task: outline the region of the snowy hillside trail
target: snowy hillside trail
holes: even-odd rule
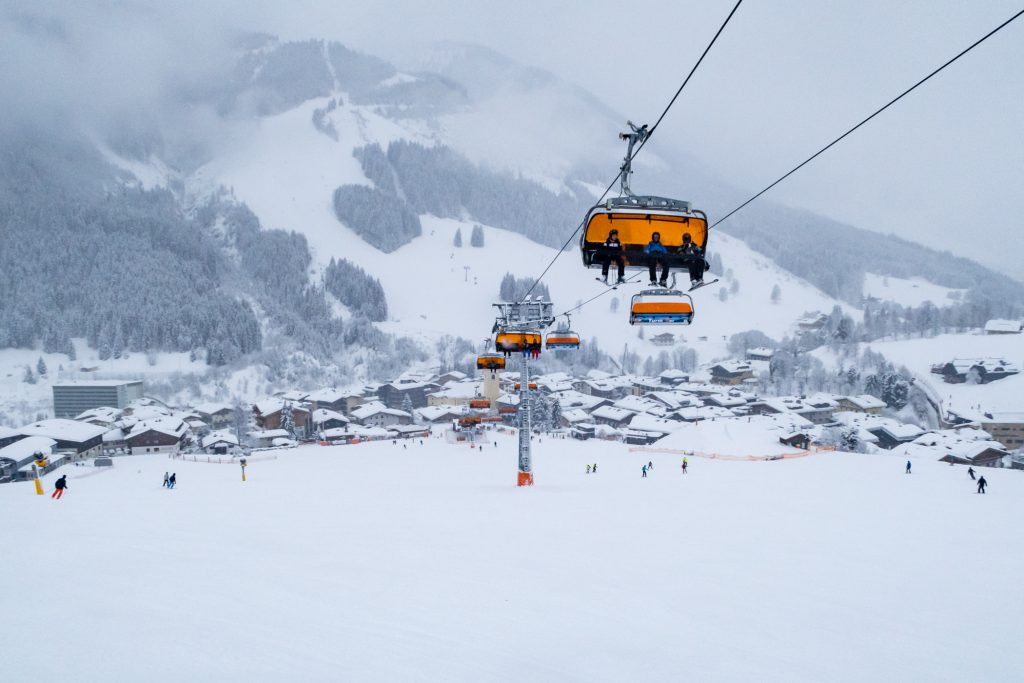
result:
[[[1024,480],[1017,471],[985,471],[991,493],[977,496],[964,468],[916,460],[913,475],[903,475],[903,461],[885,456],[829,454],[782,462],[739,463],[690,458],[690,475],[681,475],[675,457],[630,452],[621,444],[542,439],[535,446],[536,487],[515,489],[515,439],[504,435],[480,452],[434,439],[402,447],[386,442],[344,447],[303,447],[250,466],[245,484],[236,466],[171,461],[165,456],[121,457],[104,477],[73,479],[63,501],[34,496],[31,483],[0,486],[0,516],[5,522],[5,560],[1,565],[0,638],[9,643],[43,635],[56,649],[4,658],[5,680],[165,680],[580,680],[873,681],[1018,679],[1024,666],[1015,633],[1024,604],[1018,578],[1023,553],[1004,520],[1019,519],[1024,508]],[[168,492],[159,485],[166,470],[177,472],[178,488]],[[646,480],[639,469],[650,458],[656,466]],[[597,461],[598,474],[584,475],[585,464]]]

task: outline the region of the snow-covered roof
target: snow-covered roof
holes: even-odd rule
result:
[[[124,431],[119,428],[113,428],[104,433],[101,440],[105,443],[111,443],[124,441],[126,436]]]
[[[174,417],[164,417],[151,420],[142,421],[135,424],[127,438],[131,439],[149,431],[153,431],[177,438],[181,438],[188,430],[188,425],[183,421]]]
[[[401,417],[412,417],[408,412],[396,409],[392,409],[385,406],[382,402],[376,401],[371,401],[356,408],[351,411],[352,417],[358,420],[362,420],[378,414],[386,414]]]
[[[437,392],[432,392],[429,396],[441,399],[470,399],[479,397],[482,383],[479,381],[470,381],[466,382],[451,382],[445,385],[447,387]]]
[[[249,433],[249,437],[256,439],[263,439],[283,437],[290,437],[290,433],[283,429],[275,429],[273,430],[253,431]]]
[[[414,409],[414,413],[424,420],[431,422],[461,416],[463,412],[461,407],[450,406],[446,405],[439,405],[437,406],[428,406]]]
[[[591,410],[597,407],[608,403],[608,399],[579,392],[574,390],[559,392],[551,396],[559,402],[560,407],[563,411],[574,408],[581,408],[585,410]]]
[[[350,422],[349,418],[340,413],[339,412],[327,409],[317,409],[313,411],[312,419],[314,424],[321,424],[329,420],[338,420],[346,423]]]
[[[665,380],[672,380],[677,379],[682,380],[688,377],[688,373],[675,368],[670,368],[659,373],[658,377]]]
[[[230,445],[238,446],[239,444],[238,440],[234,433],[226,430],[213,432],[202,439],[201,444],[203,448],[208,448],[218,443],[224,443]]]
[[[1020,333],[1022,329],[1022,322],[1015,320],[993,319],[986,322],[984,329],[987,332]]]
[[[585,422],[591,418],[584,410],[576,408],[578,409],[572,409],[566,410],[561,413],[561,417],[570,424],[575,424]]]
[[[196,405],[193,408],[196,412],[203,415],[212,415],[224,411],[233,411],[233,407],[225,403],[211,402],[207,402]]]
[[[683,407],[695,407],[699,405],[700,401],[698,398],[691,394],[673,390],[674,391],[662,391],[650,392],[646,395],[662,403],[667,407],[671,409],[675,409]]]
[[[614,407],[635,412],[648,412],[663,408],[662,404],[652,399],[632,395],[628,395],[620,399],[613,404]]]
[[[104,421],[110,423],[119,419],[122,414],[122,410],[112,407],[103,406],[84,411],[73,418],[78,421],[88,421],[93,420]]]
[[[666,434],[675,431],[683,426],[685,423],[675,420],[669,420],[645,413],[641,413],[634,416],[629,423],[630,429]]]
[[[967,374],[972,368],[979,367],[983,368],[987,372],[1019,373],[1019,367],[1016,363],[1005,360],[1004,358],[995,357],[993,358],[956,358],[951,361],[954,368],[958,374]]]
[[[746,353],[749,355],[756,355],[756,356],[769,358],[774,355],[774,350],[770,348],[766,347],[757,347],[748,349]]]
[[[847,396],[844,398],[854,405],[863,410],[879,408],[886,408],[886,403],[879,398],[866,394],[859,395]]]
[[[53,384],[54,387],[115,387],[132,384],[139,384],[143,380],[65,380]]]
[[[41,436],[29,436],[0,449],[0,459],[9,459],[17,462],[33,456],[37,452],[42,453],[48,456],[52,454],[57,442],[50,438]]]
[[[327,388],[322,388],[311,393],[307,396],[307,400],[310,401],[333,403],[343,399],[361,397],[363,394],[362,390]]]
[[[637,414],[633,411],[627,410],[610,405],[606,405],[598,408],[591,412],[591,417],[604,419],[619,422],[627,419],[631,416]]]
[[[65,419],[57,418],[44,420],[19,428],[18,433],[27,436],[45,436],[56,440],[81,443],[102,435],[107,431],[106,427]]]
[[[748,360],[726,360],[714,364],[710,366],[710,369],[719,368],[723,371],[730,374],[736,374],[753,371],[753,367]]]
[[[728,418],[735,417],[735,414],[730,410],[726,408],[717,406],[701,406],[699,407],[688,407],[677,410],[674,414],[687,421],[706,420],[713,418]]]
[[[989,412],[985,413],[982,422],[989,423],[1024,423],[1024,412],[1018,411],[1005,411],[1001,412]]]

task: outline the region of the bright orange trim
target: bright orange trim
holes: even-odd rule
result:
[[[693,309],[691,304],[683,302],[678,303],[638,303],[632,305],[632,313],[636,314],[645,313],[674,313],[693,314]]]

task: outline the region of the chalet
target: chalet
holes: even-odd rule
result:
[[[174,418],[162,418],[136,424],[132,431],[124,438],[130,453],[134,455],[142,453],[177,453],[188,430],[187,426],[184,421]]]
[[[225,430],[226,431],[214,432],[204,437],[201,441],[201,447],[205,453],[218,455],[225,455],[239,453],[243,451],[236,436],[229,431]]]
[[[305,407],[292,404],[280,398],[274,397],[259,402],[253,405],[253,413],[256,425],[263,430],[274,430],[282,428],[283,422],[283,413],[286,408],[291,410],[293,424],[296,433],[306,433],[312,427],[310,411]]]
[[[659,346],[671,346],[675,344],[676,340],[675,336],[672,333],[664,332],[651,337],[649,341],[654,345]]]
[[[745,359],[749,361],[763,361],[770,362],[774,355],[774,350],[767,347],[756,347],[745,350]]]
[[[612,406],[602,406],[591,412],[591,418],[595,423],[607,425],[617,429],[625,426],[636,414],[635,412]]]
[[[248,433],[249,440],[258,448],[282,447],[287,446],[294,445],[295,443],[290,434],[284,429],[274,429],[270,430],[259,430]]]
[[[985,335],[1014,334],[1021,334],[1022,330],[1022,325],[1021,321],[1011,320],[992,319],[987,322],[984,327]]]
[[[649,435],[655,435],[657,439],[679,429],[683,424],[679,421],[666,419],[647,414],[638,414],[633,417],[628,426],[630,431],[639,432],[645,437]],[[626,433],[627,443],[629,439],[629,433]]]
[[[630,411],[636,413],[649,413],[657,415],[664,415],[665,409],[661,403],[653,399],[640,397],[640,396],[629,395],[620,399],[614,403],[614,407]]]
[[[665,390],[665,386],[659,378],[641,377],[634,377],[631,382],[631,393],[635,396],[642,396],[649,393]]]
[[[102,436],[108,430],[104,427],[66,419],[46,419],[21,428],[17,432],[20,437],[43,436],[56,441],[55,452],[67,452],[69,461],[90,457],[100,454],[102,447]]]
[[[818,311],[806,314],[796,321],[797,333],[800,334],[821,329],[828,320],[828,316]]]
[[[669,410],[675,410],[686,407],[696,407],[700,404],[700,400],[696,397],[690,394],[676,391],[656,391],[645,394],[645,397],[652,399],[662,405]]]
[[[416,438],[425,438],[430,436],[430,430],[429,426],[411,424],[405,425],[398,424],[388,427],[389,431],[393,432],[397,438],[409,439]]]
[[[729,409],[716,406],[701,406],[693,408],[683,408],[673,413],[679,420],[687,422],[695,422],[719,418],[733,418],[737,416]]]
[[[1016,364],[1001,358],[969,358],[965,359],[954,359],[948,362],[938,364],[931,366],[931,373],[940,375],[946,383],[963,383],[984,384],[1019,373],[1019,368]]]
[[[689,375],[681,370],[677,369],[666,369],[660,373],[658,377],[662,384],[672,386],[682,383],[689,382]]]
[[[900,445],[912,442],[923,434],[924,430],[912,424],[905,424],[891,419],[879,418],[874,421],[865,425],[865,429],[878,438],[877,446],[890,450]]]
[[[65,463],[67,455],[55,454],[56,442],[51,438],[39,436],[29,436],[0,448],[0,481],[24,480],[33,478],[34,474],[32,467],[40,455],[45,456],[49,465],[39,471],[41,475]]]
[[[939,459],[940,461],[967,465],[991,467],[1001,467],[1003,460],[1007,457],[1008,452],[1000,448],[992,441],[981,441],[980,442],[956,444],[947,448],[948,452]]]
[[[710,368],[712,383],[722,385],[737,385],[743,383],[745,380],[753,378],[753,369],[749,362],[745,361],[732,360],[720,362],[714,365]]]
[[[589,414],[583,410],[578,408],[561,412],[560,417],[561,426],[570,428],[580,424],[588,422],[590,418]]]
[[[616,400],[623,397],[628,394],[632,393],[632,381],[624,377],[610,377],[606,379],[591,379],[581,380],[573,383],[573,389],[581,393],[601,398]]]
[[[412,420],[412,414],[401,410],[390,408],[381,402],[377,401],[365,404],[357,408],[352,412],[351,417],[364,426],[383,427],[399,424],[410,424]]]
[[[122,415],[122,411],[116,408],[104,406],[87,410],[74,417],[74,420],[104,427],[110,428]]]
[[[333,388],[325,388],[313,392],[306,398],[313,408],[321,408],[347,414],[367,400],[362,391],[346,390],[340,390]]]
[[[317,408],[313,410],[312,419],[314,429],[318,431],[342,427],[350,423],[349,418],[336,411],[323,408]]]
[[[380,386],[377,392],[379,399],[386,407],[396,409],[401,408],[405,401],[408,396],[413,408],[424,407],[428,405],[428,395],[441,389],[440,385],[432,382],[420,380],[416,378],[407,377]]]
[[[468,406],[470,402],[481,397],[482,383],[478,381],[464,381],[462,382],[449,382],[443,389],[427,394],[427,406],[434,406],[446,405],[451,406]]]
[[[102,454],[107,456],[116,455],[121,455],[129,453],[129,448],[126,441],[126,434],[123,429],[115,427],[104,433],[102,437]]]
[[[573,390],[556,393],[551,396],[558,401],[560,408],[563,412],[570,409],[579,408],[587,411],[591,411],[603,405],[609,405],[612,401],[608,399],[594,396]]]
[[[845,396],[837,398],[838,410],[850,412],[861,412],[867,414],[879,415],[886,406],[885,402],[871,395],[864,394],[853,396]]]
[[[443,386],[451,382],[459,383],[464,381],[467,379],[467,375],[460,371],[452,370],[439,374],[433,381],[438,385]]]
[[[219,403],[204,403],[194,407],[194,410],[198,417],[212,429],[217,430],[230,426],[234,421],[234,409],[230,405]]]
[[[1024,412],[986,412],[980,423],[982,428],[996,440],[1012,450],[1024,448]]]
[[[461,418],[464,413],[462,407],[455,407],[447,405],[438,405],[414,409],[414,413],[421,421],[432,424],[446,423],[453,419]]]
[[[803,432],[791,432],[779,437],[779,443],[801,449],[806,450],[810,447],[810,438],[808,434]]]

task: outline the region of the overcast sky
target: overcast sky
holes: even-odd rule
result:
[[[1008,0],[936,0],[915,2],[746,0],[657,134],[691,152],[735,185],[756,191],[1021,8]],[[1024,245],[1017,203],[1024,185],[1024,22],[1021,18],[768,195],[775,200],[970,256],[1024,279]],[[364,51],[387,57],[404,53],[410,44],[449,40],[482,44],[587,88],[614,109],[639,122],[652,122],[731,8],[735,0],[672,0],[662,2],[591,0],[575,2],[395,1],[196,2],[189,0],[164,23],[168,36],[138,35],[131,44],[141,51],[156,43],[163,56],[161,70],[174,69],[173,44],[211,36],[213,24],[264,30],[287,38],[332,37]],[[69,6],[75,22],[95,21],[141,7],[166,14],[166,3],[102,0]],[[51,10],[64,11],[64,3],[51,3]]]
[[[1020,1],[965,2],[961,0],[842,2],[746,0],[657,134],[683,146],[739,186],[758,190],[1020,9]],[[1018,207],[1024,182],[1024,21],[1022,17],[772,192],[774,200],[968,255],[1024,279],[1024,239]],[[411,42],[445,39],[482,43],[524,62],[545,68],[592,91],[616,110],[639,121],[653,121],[733,5],[733,0],[618,2],[588,0],[580,3],[375,2],[366,7],[316,11],[316,2],[272,17],[282,31],[296,36],[329,33],[367,51],[395,53]]]

